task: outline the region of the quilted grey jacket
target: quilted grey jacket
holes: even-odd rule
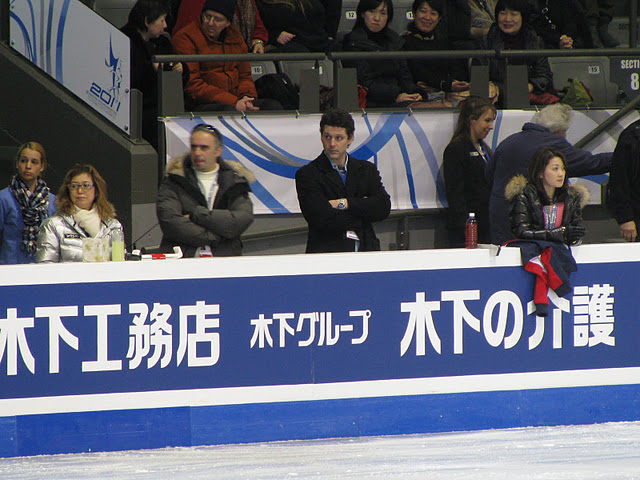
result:
[[[89,235],[80,227],[72,216],[57,214],[46,219],[40,227],[37,243],[36,262],[83,262],[83,238],[89,238]],[[105,223],[103,220],[99,233],[94,237],[108,239],[112,230],[122,229],[120,222],[115,219],[110,219]]]

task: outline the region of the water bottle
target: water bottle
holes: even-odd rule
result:
[[[118,228],[112,231],[110,235],[111,239],[111,261],[124,261],[125,257],[124,238],[124,234],[122,230]]]
[[[465,226],[465,247],[468,249],[473,249],[477,248],[478,244],[478,227],[477,222],[475,217],[475,213],[470,212]]]

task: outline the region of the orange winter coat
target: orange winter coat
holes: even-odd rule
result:
[[[190,75],[185,91],[193,100],[197,104],[219,103],[234,106],[241,97],[249,96],[255,99],[257,95],[254,83],[252,79],[250,61],[233,61],[231,62],[202,62],[188,63]],[[225,29],[218,40],[213,40],[203,32],[199,18],[179,31],[173,38],[174,49],[177,54],[238,54],[247,53],[248,49],[242,36],[235,26],[231,25]]]

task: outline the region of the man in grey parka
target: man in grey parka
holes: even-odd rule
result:
[[[157,215],[163,235],[161,245],[162,249],[170,249],[174,246],[181,246],[184,257],[234,256],[242,254],[242,244],[240,237],[253,221],[253,206],[249,196],[251,190],[249,184],[255,180],[253,174],[238,162],[222,160],[221,156],[223,148],[221,134],[213,127],[202,123],[193,129],[190,140],[190,152],[182,157],[169,161],[166,174],[159,188],[157,204]]]

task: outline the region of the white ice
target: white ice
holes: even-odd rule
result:
[[[541,427],[468,432],[263,443],[84,454],[43,456],[0,459],[0,478],[4,480],[85,479],[134,480],[189,480],[210,479],[229,480],[346,479],[495,480],[508,479],[547,480],[640,479],[640,422],[574,426]]]

